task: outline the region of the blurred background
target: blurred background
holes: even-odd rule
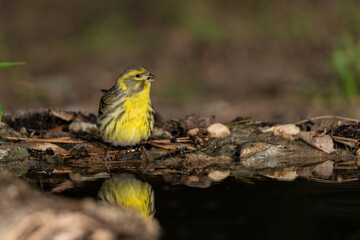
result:
[[[103,1],[95,0],[16,0],[1,0],[0,5],[0,62],[26,62],[25,65],[0,68],[0,102],[6,114],[14,111],[44,108],[58,108],[96,113],[101,95],[100,89],[109,89],[116,78],[128,65],[139,64],[146,66],[157,78],[151,93],[155,108],[164,118],[179,118],[191,113],[203,115],[215,115],[219,121],[229,121],[238,116],[249,116],[263,120],[283,122],[291,122],[313,116],[326,114],[360,118],[359,94],[360,78],[360,2],[347,0],[292,0],[256,0],[189,1],[139,0],[126,1],[112,0]]]

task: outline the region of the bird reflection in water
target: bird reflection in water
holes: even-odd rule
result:
[[[101,202],[118,205],[122,207],[136,212],[146,218],[151,218],[155,215],[154,198],[154,192],[151,185],[138,179],[132,174],[127,173],[123,173],[104,181],[98,194],[98,197]]]

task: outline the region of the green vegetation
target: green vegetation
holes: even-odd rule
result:
[[[26,63],[23,62],[3,62],[5,63],[0,63],[0,67],[10,67],[8,66],[22,65]]]
[[[0,123],[2,119],[2,107],[0,103]]]
[[[360,74],[360,44],[356,43],[355,42],[352,36],[347,34],[343,36],[339,42],[334,47],[330,56],[330,65],[333,70],[336,74],[337,78],[341,80],[345,94],[350,99],[357,97],[359,92]]]

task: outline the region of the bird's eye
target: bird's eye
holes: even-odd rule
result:
[[[142,76],[139,74],[138,74],[134,77],[139,78]]]

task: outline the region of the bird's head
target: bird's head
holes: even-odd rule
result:
[[[130,93],[135,93],[144,90],[145,88],[149,88],[151,84],[156,78],[153,74],[149,73],[149,71],[145,68],[139,65],[133,65],[135,66],[128,67],[119,77],[116,84],[124,90]]]

